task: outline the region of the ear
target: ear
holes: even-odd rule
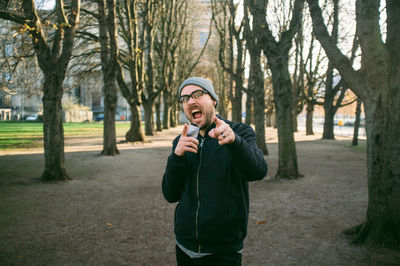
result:
[[[217,104],[217,103],[214,99],[213,101],[213,105],[215,109]]]

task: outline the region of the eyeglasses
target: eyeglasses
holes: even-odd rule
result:
[[[197,91],[193,91],[190,95],[181,95],[178,100],[181,103],[187,103],[191,97],[192,98],[196,100],[197,99],[198,99],[205,94],[208,94],[208,92],[204,90],[195,90]]]

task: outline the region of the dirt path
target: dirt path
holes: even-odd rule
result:
[[[144,144],[118,144],[121,155],[114,157],[103,157],[98,155],[102,144],[101,139],[66,139],[66,157],[67,171],[73,180],[68,182],[50,183],[41,183],[38,179],[43,170],[43,155],[40,150],[28,150],[17,152],[4,152],[0,154],[0,265],[174,265],[173,213],[175,205],[167,203],[162,197],[160,185],[172,138],[180,132],[180,128],[162,132]],[[271,155],[266,157],[271,169],[266,179],[250,184],[251,203],[248,234],[243,255],[243,265],[400,265],[400,255],[394,251],[383,249],[371,249],[350,245],[341,231],[363,221],[366,212],[367,202],[366,158],[364,148],[350,148],[350,140],[325,141],[319,140],[320,136],[306,136],[302,133],[296,133],[297,148],[300,170],[305,178],[289,181],[269,181],[270,176],[276,173],[277,157],[276,132],[268,128],[268,148]]]

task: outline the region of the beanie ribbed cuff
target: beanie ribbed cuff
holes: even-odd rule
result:
[[[188,85],[195,85],[200,87],[207,91],[211,97],[212,98],[217,102],[216,106],[217,106],[219,99],[217,94],[216,94],[214,89],[210,80],[204,78],[198,77],[192,77],[187,79],[180,85],[178,95],[181,96],[181,92],[184,87]]]

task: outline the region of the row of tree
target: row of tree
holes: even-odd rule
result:
[[[268,151],[265,143],[265,114],[271,112],[265,94],[273,93],[273,105],[276,113],[279,144],[279,161],[277,178],[297,178],[301,176],[298,169],[296,147],[293,134],[296,127],[296,116],[307,104],[308,120],[312,119],[312,112],[317,101],[318,80],[324,80],[325,138],[333,138],[333,115],[340,106],[347,90],[351,89],[364,104],[367,128],[367,156],[369,199],[366,221],[350,231],[356,235],[356,242],[383,243],[393,246],[400,244],[400,163],[400,148],[398,138],[400,131],[400,100],[399,59],[400,25],[397,20],[400,16],[400,1],[387,1],[385,9],[387,29],[383,36],[380,21],[380,1],[356,0],[356,30],[349,56],[345,56],[339,48],[339,20],[340,9],[339,0],[324,1],[325,8],[321,8],[319,1],[307,0],[306,9],[304,0],[287,1],[243,0],[243,17],[238,16],[240,5],[232,0],[212,1],[212,20],[218,36],[216,83],[221,97],[220,112],[226,116],[228,103],[232,105],[232,120],[242,121],[241,105],[243,93],[247,95],[246,122],[254,121],[258,145],[266,155]],[[145,113],[145,134],[151,135],[154,131],[153,111],[156,107],[157,129],[176,125],[176,88],[180,82],[191,74],[204,50],[197,57],[193,56],[191,46],[192,29],[187,27],[190,23],[188,15],[188,0],[161,1],[147,0],[140,1],[130,0],[119,1],[111,0],[86,1],[81,9],[79,0],[71,0],[69,6],[58,0],[54,12],[41,12],[36,10],[34,0],[24,0],[21,6],[8,0],[1,8],[0,17],[24,25],[32,38],[32,45],[44,76],[43,90],[45,166],[44,179],[64,179],[68,177],[64,165],[64,146],[61,109],[62,86],[74,47],[90,47],[95,53],[99,53],[103,78],[105,115],[103,155],[112,155],[118,153],[115,134],[115,116],[118,87],[130,105],[132,112],[131,127],[126,137],[128,141],[139,141],[144,139],[141,129],[139,106],[143,106]],[[317,38],[329,60],[321,76],[321,52],[316,50]],[[86,73],[94,68],[89,55],[86,65],[78,55],[75,60],[88,68],[76,68]],[[360,52],[359,69],[353,67],[357,48]],[[51,20],[54,26],[52,30],[44,29],[45,20]],[[340,72],[341,81],[334,83],[334,71]],[[78,26],[80,12],[85,15],[81,17],[86,28]],[[245,71],[247,63],[249,67],[248,81],[245,87]],[[312,32],[307,25],[307,17],[312,19]],[[160,108],[161,98],[164,107],[162,119]],[[312,130],[309,120],[307,132],[311,134]],[[87,51],[81,53],[82,57],[92,53]],[[41,19],[41,13],[46,17]]]

